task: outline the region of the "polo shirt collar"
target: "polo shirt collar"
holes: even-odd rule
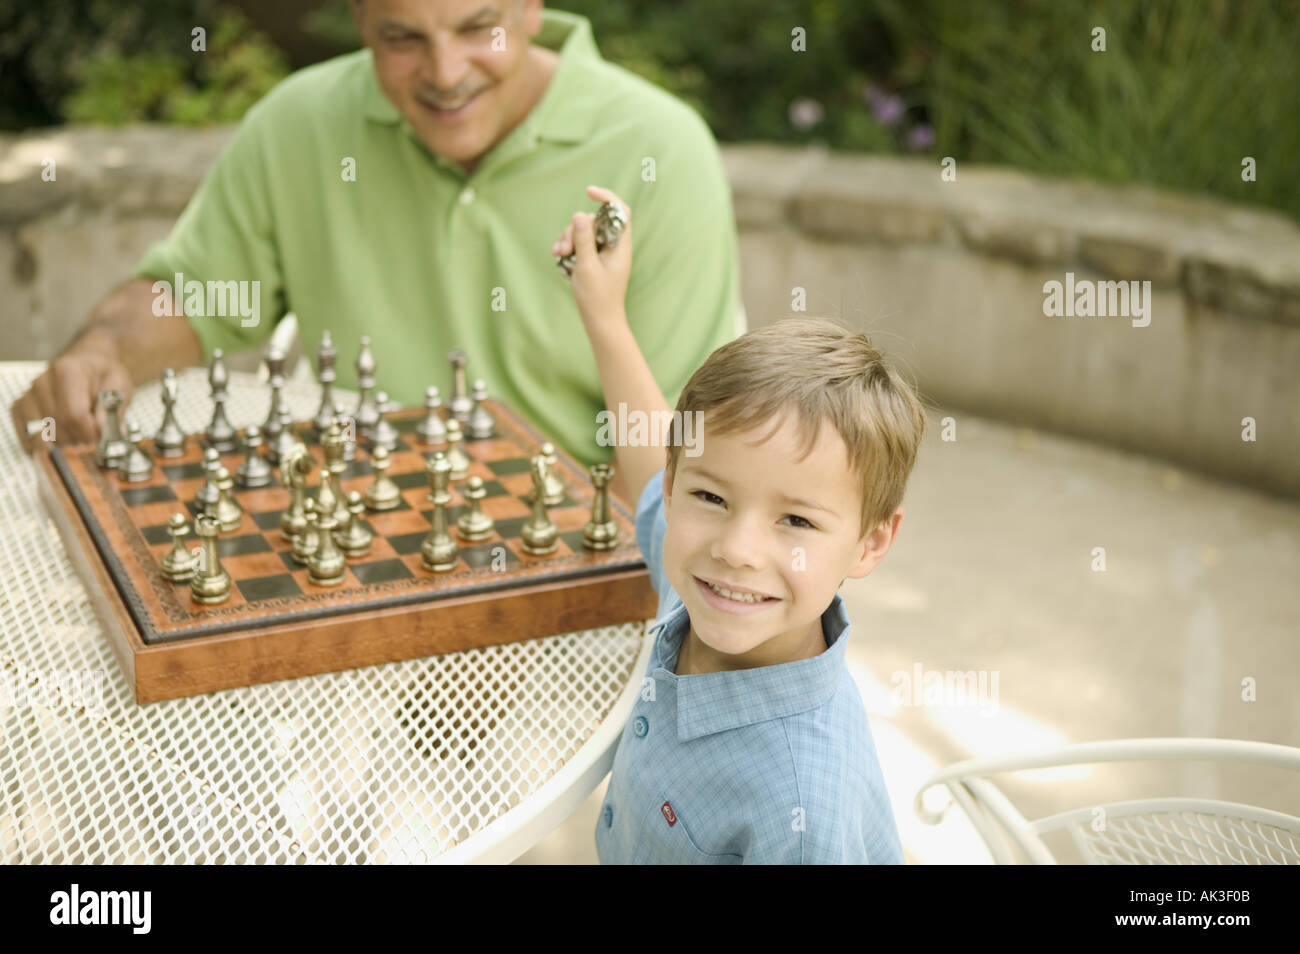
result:
[[[586,17],[557,10],[543,9],[543,26],[533,42],[559,52],[560,60],[543,96],[530,113],[507,138],[523,131],[531,139],[543,139],[558,142],[578,142],[588,137],[597,118],[593,103],[595,76],[592,68],[602,60],[595,43],[590,22]],[[404,118],[384,93],[375,73],[372,52],[367,50],[368,69],[365,74],[364,111],[368,119],[385,124],[402,124]]]
[[[821,619],[828,648],[817,656],[775,666],[683,676],[668,672],[666,678],[675,681],[678,737],[682,742],[723,731],[797,714],[827,703],[835,692],[845,668],[845,654],[851,625],[841,596],[837,593]],[[652,654],[651,669],[665,668],[690,630],[686,607],[680,601],[651,627],[659,631]]]

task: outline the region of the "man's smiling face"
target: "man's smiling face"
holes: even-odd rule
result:
[[[693,634],[704,647],[692,646],[692,653],[706,656],[705,665],[736,669],[775,664],[824,651],[819,620],[845,577],[865,577],[889,548],[901,519],[901,510],[880,530],[861,536],[861,490],[849,466],[846,446],[833,426],[823,425],[811,453],[797,461],[801,435],[797,414],[787,414],[775,432],[770,426],[726,436],[707,432],[707,412],[700,456],[679,455],[675,476],[666,470],[664,490],[667,526],[662,555],[666,577],[687,606]]]
[[[531,40],[541,29],[541,0],[353,0],[352,10],[363,44],[371,49],[381,89],[432,152],[470,168],[521,120],[531,106],[529,94],[534,78],[529,53]]]

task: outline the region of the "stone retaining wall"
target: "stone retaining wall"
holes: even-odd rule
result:
[[[1281,215],[1204,198],[958,165],[954,181],[943,181],[936,161],[843,155],[765,145],[724,147],[740,233],[745,305],[752,328],[794,313],[801,288],[804,313],[835,316],[872,334],[914,376],[929,401],[960,419],[963,410],[1101,441],[1283,494],[1300,497],[1300,227]],[[113,131],[73,127],[0,139],[0,359],[49,357],[71,336],[91,307],[169,226],[232,131],[136,127]],[[1044,313],[1045,282],[1067,282],[1067,272],[1078,282],[1150,281],[1150,324],[1138,328],[1129,317],[1050,317]],[[1257,441],[1242,441],[1243,418],[1254,419]],[[45,158],[55,159],[56,181],[41,181]]]

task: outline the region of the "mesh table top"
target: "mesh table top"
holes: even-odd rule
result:
[[[0,861],[11,863],[105,864],[202,863],[360,863],[511,860],[544,833],[548,809],[557,823],[599,783],[647,660],[644,622],[137,705],[36,488],[36,471],[6,422],[0,450],[0,727]],[[270,390],[253,374],[231,373],[228,415],[237,429],[266,419]],[[178,420],[187,433],[202,431],[212,407],[204,368],[181,371]],[[44,368],[43,362],[0,363],[0,398],[6,410]],[[284,393],[295,420],[315,413],[320,391],[301,364]],[[139,388],[127,410],[150,435],[162,418],[158,382]]]

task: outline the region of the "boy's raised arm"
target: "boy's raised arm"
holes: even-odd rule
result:
[[[629,326],[625,308],[625,297],[632,255],[632,219],[626,203],[621,203],[628,214],[628,222],[615,248],[596,253],[592,214],[578,212],[554,245],[553,253],[561,255],[577,250],[571,285],[597,364],[607,409],[617,415],[622,404],[628,412],[644,412],[652,424],[671,410]],[[615,441],[616,470],[615,490],[633,506],[649,479],[666,465],[666,448],[656,441],[640,446],[628,446],[620,439]],[[588,195],[599,201],[622,201],[612,192],[595,186],[587,188]]]

